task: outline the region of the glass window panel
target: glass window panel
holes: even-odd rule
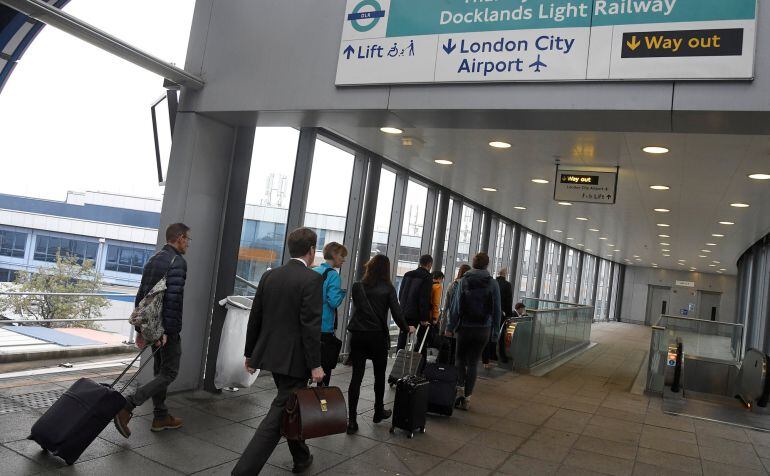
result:
[[[564,278],[561,301],[573,303],[577,301],[576,288],[578,279],[579,267],[579,252],[569,248],[565,259]]]
[[[462,208],[460,227],[456,258],[457,267],[464,262],[469,264],[470,258],[470,252],[471,238],[474,215],[474,208],[464,204]]]
[[[398,253],[396,287],[400,285],[401,277],[407,272],[417,267],[421,251],[423,230],[428,189],[425,187],[415,182],[409,181],[408,184],[405,203],[404,218],[400,240],[400,245]]]
[[[449,203],[444,243],[443,247],[444,259],[442,265],[442,271],[449,276],[447,276],[446,282],[450,281],[449,277],[452,273],[455,268],[452,265],[447,272],[447,256],[448,252],[449,236],[451,231],[452,223],[453,209],[455,205],[455,199],[450,199]]]
[[[579,303],[581,304],[592,305],[591,301],[593,296],[594,277],[596,266],[596,257],[584,253],[583,275],[582,273],[581,286],[579,299]]]
[[[8,230],[0,230],[0,256],[3,256],[15,258],[23,258],[25,254],[27,234],[26,233],[16,232]]]
[[[396,179],[396,174],[384,168],[381,171],[375,217],[374,231],[372,241],[371,257],[377,254],[387,254],[387,247],[389,242],[391,218],[392,213]]]
[[[236,275],[256,284],[265,271],[281,264],[286,230],[286,225],[299,137],[299,131],[292,128],[260,127],[256,129],[247,193],[247,198]],[[241,295],[253,295],[255,290],[237,281],[234,293]]]

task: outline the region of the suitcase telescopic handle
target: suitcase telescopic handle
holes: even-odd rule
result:
[[[129,380],[119,391],[121,393],[126,390],[131,383],[135,380],[138,375],[160,350],[163,346],[159,346],[151,352],[150,358],[143,362],[142,363],[137,371],[133,374]],[[109,387],[113,388],[117,385],[121,378],[123,378],[128,371],[144,353],[147,348],[153,348],[154,344],[148,345],[144,347],[121,373]]]

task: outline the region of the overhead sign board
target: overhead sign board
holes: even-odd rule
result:
[[[652,79],[752,79],[754,70],[757,0],[347,0],[336,80],[338,85],[524,81],[558,81]]]
[[[601,170],[594,171],[587,168],[572,168],[558,166],[554,188],[554,200],[568,202],[580,202],[604,204],[612,204],[616,203],[617,179],[617,169],[613,171]]]
[[[676,280],[675,283],[676,286],[694,288],[696,284],[695,282],[685,281]]]

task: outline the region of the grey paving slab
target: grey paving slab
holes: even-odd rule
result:
[[[426,473],[423,474],[430,476],[485,476],[491,474],[490,470],[455,461],[449,460],[443,462]]]
[[[18,440],[25,439],[29,436],[31,427],[42,414],[28,410],[23,412],[11,413],[0,415],[0,439],[0,443],[12,442]]]
[[[200,410],[231,421],[240,422],[252,419],[267,414],[269,408],[258,405],[250,395],[246,395],[241,397],[227,399],[206,403],[193,408]]]
[[[634,462],[624,459],[596,453],[573,449],[566,458],[563,463],[564,466],[578,468],[604,474],[608,474],[616,476],[629,476],[633,473]]]
[[[334,467],[348,460],[348,458],[339,454],[315,447],[311,449],[314,459],[312,466],[304,474],[317,474]],[[286,443],[284,442],[278,445],[268,461],[269,464],[283,470],[291,470],[293,466],[293,459]]]
[[[366,437],[355,435],[339,434],[311,440],[307,443],[313,447],[319,448],[348,457],[354,457],[378,445],[380,442]]]
[[[120,476],[134,476],[141,475],[164,476],[171,476],[183,474],[163,465],[159,464],[130,451],[124,451],[100,458],[76,464],[72,466],[64,467],[57,470],[55,474],[64,475],[74,475],[93,476],[97,475]]]
[[[36,442],[27,439],[6,443],[5,446],[14,451],[34,461],[38,464],[47,468],[57,468],[67,465],[63,460],[43,450]],[[125,450],[121,447],[101,438],[97,438],[84,452],[77,461],[81,462],[102,457]]]
[[[480,445],[473,443],[470,442],[448,457],[452,460],[491,470],[496,468],[511,456],[511,452],[499,450],[485,445]]]
[[[0,473],[11,475],[25,476],[38,474],[45,471],[45,467],[9,449],[0,446]]]
[[[182,432],[189,434],[194,434],[203,431],[231,425],[233,421],[213,415],[196,409],[191,407],[186,407],[173,410],[171,412],[174,416],[182,418],[183,422]]]
[[[188,474],[214,467],[238,458],[240,454],[189,436],[182,437],[141,447],[134,450],[146,458]]]
[[[240,454],[244,450],[255,434],[255,429],[242,424],[234,423],[227,426],[192,434],[191,436],[235,452]]]
[[[152,418],[148,416],[142,417],[138,417],[134,416],[130,422],[131,436],[128,438],[123,437],[111,422],[100,435],[100,437],[124,449],[131,449],[165,441],[183,436],[182,432],[178,430],[168,430],[160,432],[151,432]]]
[[[401,474],[421,474],[440,464],[443,460],[437,457],[409,449],[387,444],[380,444],[375,447],[354,458],[354,461],[361,462],[380,468]]]
[[[542,476],[555,475],[560,467],[558,463],[539,459],[518,454],[514,454],[499,467],[497,469],[498,474],[506,474],[528,476]]]

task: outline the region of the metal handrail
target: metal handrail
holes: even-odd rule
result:
[[[128,320],[124,318],[74,318],[72,319],[40,319],[18,320],[0,320],[0,324],[30,324],[51,323],[78,322],[108,322],[115,321],[128,322]]]
[[[573,303],[565,301],[560,301],[548,300],[544,299],[527,297],[523,297],[521,300],[522,302],[525,300],[531,300],[541,302],[545,302],[561,304],[567,304],[573,306],[584,306],[584,305],[577,303]]]
[[[735,323],[731,323],[718,321],[714,321],[687,317],[671,315],[662,314],[658,322],[659,324],[663,317],[683,320],[701,322],[719,325],[725,325],[739,327],[743,328],[744,326],[743,324]]]
[[[240,282],[247,285],[247,286],[252,288],[256,290],[258,287],[258,285],[240,276],[236,275],[235,277],[236,281]]]

